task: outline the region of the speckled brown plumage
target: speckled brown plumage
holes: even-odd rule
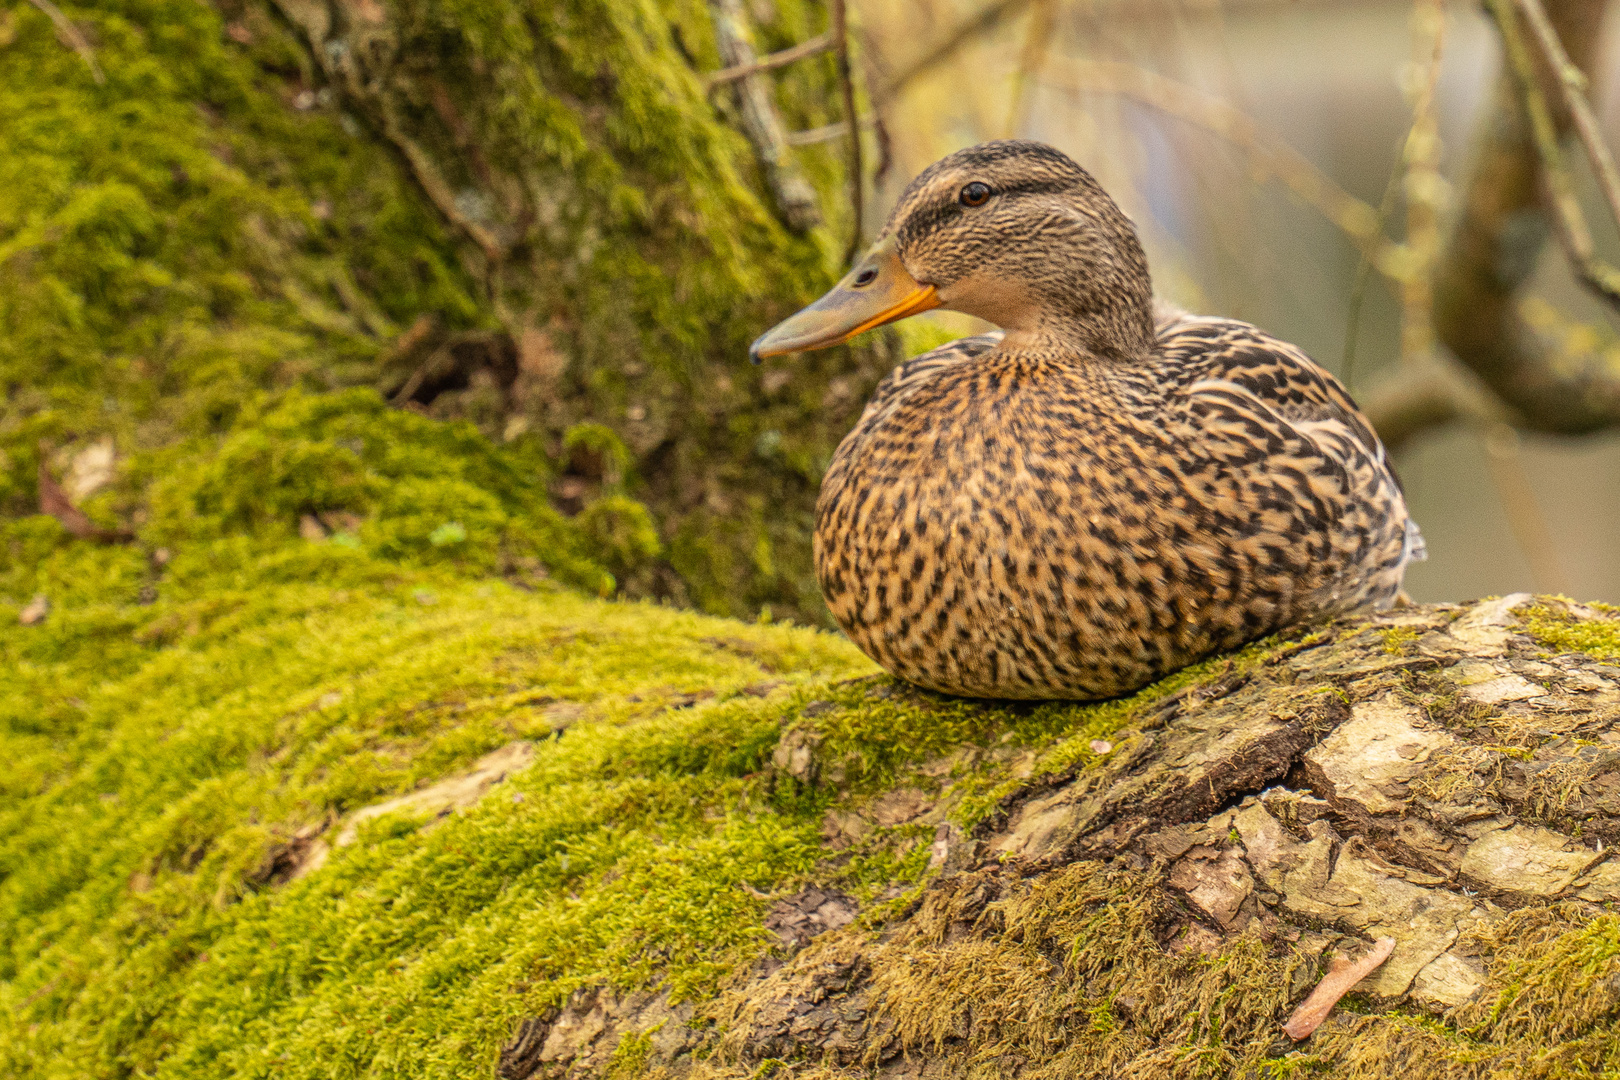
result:
[[[982,316],[1006,329],[954,343],[900,365],[879,387],[855,429],[843,441],[822,484],[815,537],[817,571],[830,611],[852,639],[887,670],[919,685],[968,696],[1089,699],[1124,694],[1169,671],[1289,625],[1344,612],[1388,606],[1422,544],[1381,446],[1343,387],[1296,348],[1241,322],[1154,309],[1145,258],[1130,223],[1091,177],[1065,156],[1039,143],[1003,141],[956,153],[927,170],[905,192],[886,229],[906,270],[947,306]],[[960,192],[976,181],[992,191],[984,206],[970,207]]]

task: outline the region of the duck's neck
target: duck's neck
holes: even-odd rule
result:
[[[1145,360],[1151,355],[1155,342],[1150,300],[1139,304],[1122,300],[1104,309],[1074,311],[1052,305],[1044,305],[1026,318],[1009,321],[1012,325],[1004,325],[1003,348],[1028,353],[1111,363],[1133,363]]]

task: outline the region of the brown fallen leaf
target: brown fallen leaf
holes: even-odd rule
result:
[[[89,539],[104,543],[120,542],[132,539],[132,534],[125,530],[105,530],[98,527],[80,510],[76,507],[48,469],[46,459],[48,448],[42,441],[38,471],[39,512],[55,518],[72,535],[80,539]]]
[[[1335,956],[1330,963],[1329,971],[1308,997],[1296,1008],[1283,1027],[1284,1033],[1297,1042],[1312,1034],[1328,1016],[1333,1008],[1346,992],[1387,960],[1394,950],[1396,939],[1385,937],[1377,940],[1369,952],[1353,963],[1342,956]]]

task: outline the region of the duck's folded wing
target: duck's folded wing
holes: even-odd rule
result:
[[[1161,352],[1179,372],[1188,401],[1217,405],[1234,419],[1264,428],[1281,425],[1282,431],[1302,438],[1337,476],[1350,506],[1365,508],[1372,518],[1373,546],[1382,549],[1378,561],[1394,569],[1427,556],[1421,534],[1408,515],[1403,492],[1380,440],[1341,383],[1296,347],[1242,322],[1182,315],[1159,322]],[[1388,538],[1379,544],[1377,534]]]

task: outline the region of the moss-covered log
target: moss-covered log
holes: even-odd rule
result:
[[[0,385],[0,512],[10,519],[39,509],[38,461],[62,478],[91,447],[112,447],[117,467],[88,512],[102,527],[145,534],[154,477],[179,460],[211,456],[248,413],[288,392],[364,388],[442,421],[469,421],[567,517],[600,506],[579,525],[585,541],[617,544],[610,568],[626,591],[752,618],[764,606],[807,622],[825,618],[809,565],[810,514],[821,471],[887,363],[888,338],[761,372],[746,364],[748,340],[829,283],[848,231],[841,150],[820,144],[791,151],[798,189],[819,197],[825,225],[803,233],[788,225],[769,177],[738,121],[733,86],[706,93],[701,74],[722,66],[708,8],[681,0],[591,0],[582,4],[345,0],[123,0],[62,8],[93,46],[100,83],[43,11],[23,2],[0,12]],[[791,130],[838,120],[832,59],[821,55],[768,76],[763,100]],[[762,51],[811,37],[825,27],[821,5],[781,0],[750,28]],[[291,536],[304,512],[373,517],[386,497],[305,493],[260,530]],[[627,498],[652,509],[656,544],[624,543],[640,520]],[[460,522],[449,495],[442,525]]]
[[[1620,624],[1612,612],[1528,597],[1402,612],[1268,640],[1113,703],[1004,705],[951,700],[892,683],[834,635],[584,599],[543,583],[535,594],[430,566],[413,569],[330,539],[297,542],[257,568],[166,576],[153,603],[71,598],[22,624],[17,604],[0,614],[0,1071],[18,1077],[211,1076],[870,1076],[1594,1076],[1619,1065],[1620,887],[1610,855],[1620,834]],[[1395,952],[1306,1043],[1291,1044],[1280,1026],[1337,952],[1387,934]],[[109,578],[127,549],[83,548],[74,576]]]

